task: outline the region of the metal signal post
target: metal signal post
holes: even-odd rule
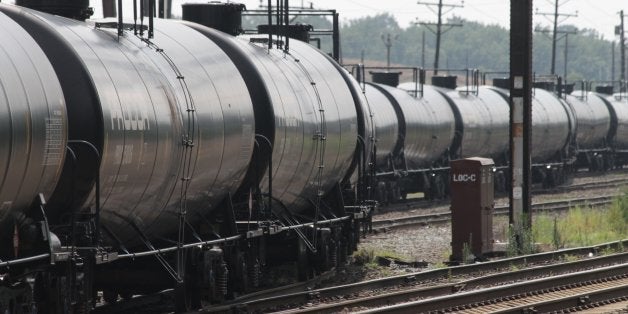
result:
[[[532,0],[510,0],[511,13],[510,36],[510,122],[511,126],[510,135],[510,164],[512,183],[510,193],[510,223],[515,235],[518,249],[522,252],[526,237],[530,233],[531,221],[531,197],[530,193],[531,181],[531,159],[530,155],[531,139],[531,124],[532,51]]]

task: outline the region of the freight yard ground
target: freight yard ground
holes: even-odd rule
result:
[[[407,265],[393,263],[388,267],[379,267],[372,263],[370,271],[355,270],[362,273],[365,279],[377,278],[379,276],[394,273],[402,273],[415,271],[419,269],[410,266],[419,264],[429,269],[443,267],[448,260],[451,253],[451,224],[447,222],[436,224],[427,224],[372,234],[362,239],[356,256],[374,256],[372,260],[377,261],[376,256],[384,256],[405,261]],[[533,196],[533,203],[553,201],[574,198],[583,198],[616,195],[626,192],[626,186],[605,187],[600,189],[577,190],[560,193],[541,194]],[[442,202],[433,207],[391,211],[387,212],[385,207],[373,216],[375,220],[393,219],[413,215],[448,212],[449,208],[448,202]],[[493,222],[493,233],[495,241],[495,248],[503,250],[507,249],[508,235],[508,216],[495,216]],[[601,182],[619,180],[628,178],[628,174],[623,172],[594,176],[581,174],[573,180],[572,185],[591,184],[595,185]],[[566,218],[567,212],[557,212],[535,213],[533,218],[540,218],[546,225],[548,221],[553,224],[553,217]],[[541,239],[547,243],[538,243],[538,249],[542,251],[554,250],[554,246],[548,237]],[[495,206],[508,206],[508,197],[500,197],[495,200]],[[627,238],[628,234],[612,239],[606,239],[600,240],[588,239],[599,243]],[[586,242],[579,245],[591,245],[595,242]],[[583,209],[580,214],[586,211]],[[348,268],[347,272],[352,272]]]

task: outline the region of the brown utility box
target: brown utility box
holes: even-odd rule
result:
[[[492,159],[475,157],[451,161],[450,168],[451,209],[452,241],[452,261],[460,261],[467,260],[470,256],[463,256],[464,245],[468,245],[469,252],[479,259],[485,254],[492,251],[493,241],[492,219],[494,208],[494,163]]]

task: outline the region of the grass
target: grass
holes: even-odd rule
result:
[[[628,238],[628,193],[625,193],[621,196],[617,197],[609,207],[604,209],[595,209],[583,207],[576,207],[569,210],[565,215],[558,218],[546,213],[535,214],[532,229],[532,240],[537,243],[552,245],[554,249],[558,249],[566,247],[586,246]]]
[[[404,257],[394,252],[383,250],[375,250],[371,248],[362,248],[353,253],[352,257],[353,261],[356,265],[360,265],[364,270],[369,271],[376,271],[380,276],[392,276],[394,273],[389,267],[380,265],[378,262],[378,257],[382,257],[387,258],[393,260],[403,260]]]
[[[616,197],[611,205],[606,208],[575,207],[564,213],[558,214],[550,212],[538,212],[533,215],[531,232],[525,228],[514,230],[505,223],[502,237],[506,238],[509,244],[507,248],[507,255],[511,256],[534,253],[551,249],[555,250],[568,247],[589,246],[628,238],[628,192],[624,192],[621,196]],[[515,239],[520,239],[522,248],[517,247]],[[520,221],[527,221],[523,217]]]
[[[392,251],[384,250],[377,250],[370,248],[362,248],[353,253],[353,259],[355,263],[361,265],[372,266],[377,265],[377,257],[381,257],[386,258],[393,260],[407,260],[407,257]]]

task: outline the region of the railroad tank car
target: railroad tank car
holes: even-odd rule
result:
[[[565,155],[569,145],[574,136],[576,128],[576,117],[565,102],[552,93],[541,89],[533,89],[532,118],[532,159],[533,163],[562,162],[562,159]]]
[[[376,122],[378,133],[378,154],[380,159],[389,154],[395,155],[403,152],[403,170],[411,170],[429,167],[446,153],[454,137],[454,114],[443,96],[431,86],[424,86],[423,95],[417,98],[411,96],[403,90],[380,84],[367,83],[367,96],[373,104],[376,112]],[[380,163],[385,161],[377,159]]]
[[[567,147],[573,134],[575,133],[575,117],[567,104],[553,94],[543,89],[533,89],[532,98],[533,125],[532,138],[532,147],[531,158],[533,163],[543,163],[560,161],[560,155]],[[496,87],[485,87],[497,91],[508,102],[509,90]]]
[[[624,92],[623,94],[615,95],[611,97],[607,97],[611,105],[612,120],[615,125],[610,129],[614,132],[610,135],[613,151],[615,152],[614,159],[614,166],[619,168],[628,163],[628,98]]]
[[[24,212],[30,208],[40,192],[45,199],[51,195],[59,179],[65,157],[67,140],[67,116],[63,91],[53,67],[35,40],[15,22],[5,15],[0,13],[0,33],[3,39],[0,53],[0,145],[0,239],[7,239],[7,234],[14,232],[12,222],[24,220]],[[0,254],[5,253],[8,248],[13,249],[13,245],[3,240],[0,248]]]
[[[451,146],[451,158],[463,158],[473,156],[489,156],[496,160],[496,188],[503,191],[506,187],[507,175],[504,170],[508,162],[508,134],[509,116],[508,91],[498,87],[486,86],[464,87],[453,90],[449,88],[438,87],[455,109],[457,122],[457,135]],[[533,95],[533,111],[532,154],[534,182],[543,182],[544,186],[556,185],[563,181],[567,170],[563,169],[563,164],[567,162],[572,135],[575,134],[575,117],[568,104],[551,93],[541,89],[535,89]],[[415,83],[402,83],[400,87],[408,91]]]
[[[101,222],[122,243],[136,243],[138,228],[148,237],[175,232],[181,206],[186,206],[191,218],[202,214],[239,186],[250,161],[254,139],[253,106],[245,85],[234,64],[215,44],[190,28],[171,21],[157,21],[156,28],[158,35],[151,46],[134,36],[118,37],[114,31],[97,31],[81,22],[15,7],[2,7],[2,11],[19,22],[44,49],[61,79],[69,113],[69,141],[84,141],[94,144],[100,153],[98,169],[77,170],[92,175],[81,179],[77,184],[93,187],[96,179],[93,173],[100,172]],[[59,185],[51,200],[67,206],[65,198],[78,199],[77,208],[96,207],[94,195],[91,189],[81,191],[84,195],[66,189],[70,184]],[[61,182],[73,182],[73,166],[67,163]],[[79,160],[96,158],[87,154],[79,155]],[[73,78],[81,79],[81,85],[77,87]],[[94,165],[77,165],[86,168]]]
[[[276,50],[269,51],[265,48],[251,43],[255,38],[247,37],[235,38],[207,28],[192,26],[217,43],[237,62],[248,62],[247,69],[239,68],[244,75],[256,76],[256,88],[265,90],[265,95],[259,98],[255,96],[257,106],[265,106],[270,112],[262,114],[262,117],[272,116],[271,120],[258,119],[258,124],[267,123],[265,136],[272,142],[272,193],[282,204],[292,212],[299,213],[310,207],[311,201],[316,201],[318,195],[329,190],[334,183],[338,182],[347,175],[355,153],[358,130],[357,107],[352,93],[341,73],[324,55],[304,43],[297,41],[292,42],[290,53]],[[267,180],[262,180],[262,189],[268,189]]]
[[[408,193],[419,192],[425,192],[428,197],[438,197],[432,190],[438,185],[442,191],[442,184],[437,183],[446,179],[441,177],[441,173],[432,170],[443,166],[448,158],[448,150],[454,137],[455,126],[454,115],[444,96],[431,86],[423,86],[422,93],[419,97],[410,96],[406,91],[381,84],[367,83],[366,88],[367,96],[374,108],[377,133],[378,169],[378,198],[383,201],[405,198]]]
[[[575,140],[576,144],[577,160],[576,167],[586,167],[593,171],[606,169],[605,161],[610,153],[607,141],[611,126],[611,117],[608,104],[594,97],[588,101],[572,95],[565,95],[565,99],[571,108],[575,116],[576,126]]]
[[[399,121],[400,109],[392,104],[385,94],[374,84],[368,83],[365,86],[365,94],[374,112],[374,124],[377,135],[376,142],[377,147],[376,156],[376,165],[385,169],[391,169],[395,166],[391,164],[395,149],[400,150],[402,145],[400,142],[403,135],[403,130],[399,130],[402,126]]]
[[[490,89],[480,88],[477,95],[466,91],[466,87],[458,90],[441,90],[451,103],[458,121],[456,131],[458,138],[454,140],[451,150],[456,158],[460,158],[476,156],[484,156],[498,160],[503,160],[504,154],[508,147],[509,121],[509,105],[499,94]]]
[[[446,103],[446,99],[440,95],[432,86],[424,86],[422,97],[415,98],[400,90],[396,89],[389,89],[388,93],[394,96],[402,111],[405,126],[404,145],[404,156],[407,169],[412,170],[435,166],[435,162],[440,161],[447,152],[454,137],[455,129],[455,123],[453,110]]]
[[[597,97],[606,101],[611,117],[611,126],[609,131],[608,140],[609,145],[613,152],[610,156],[611,160],[608,160],[608,168],[621,167],[628,164],[628,99],[625,95],[619,94],[605,97],[599,93],[591,93],[589,97]]]
[[[30,204],[40,205],[43,217],[27,217],[30,237],[9,220],[11,235],[2,235],[2,243],[14,242],[24,246],[3,246],[0,267],[28,265],[9,272],[28,269],[29,263],[47,259],[60,265],[53,274],[44,266],[35,280],[39,299],[50,297],[60,311],[91,305],[92,289],[104,290],[107,302],[115,302],[118,294],[147,293],[174,286],[178,308],[187,309],[191,299],[218,301],[230,294],[247,291],[259,277],[260,268],[273,248],[282,252],[274,257],[286,260],[286,242],[298,246],[299,267],[324,269],[356,247],[363,220],[368,221],[374,203],[359,197],[348,203],[339,194],[357,167],[366,172],[374,147],[373,114],[357,83],[334,60],[307,44],[293,41],[290,49],[270,49],[258,38],[246,37],[236,38],[193,23],[154,20],[154,38],[133,33],[133,23],[125,23],[119,30],[110,19],[89,24],[2,3],[0,7],[0,24],[20,39],[5,41],[30,51],[26,53],[10,49],[6,59],[21,67],[0,74],[13,90],[28,93],[20,98],[7,91],[8,99],[30,104],[32,122],[12,117],[10,130],[3,125],[1,141],[21,139],[27,134],[36,136],[27,145],[10,142],[8,148],[2,147],[3,164],[19,171],[17,160],[36,163],[23,173],[6,172],[6,182],[13,182],[23,175],[29,186],[18,194],[4,182],[0,189],[4,202],[0,214],[14,216],[23,212],[31,215]],[[28,301],[0,293],[0,309]],[[266,213],[263,221],[252,220],[251,211],[262,212],[272,204],[274,216]],[[13,287],[29,292],[28,284],[18,280]],[[33,156],[19,153],[28,148]],[[25,109],[8,107],[13,113]],[[1,112],[4,121],[10,114]],[[310,253],[303,253],[306,243]]]
[[[542,89],[534,88],[532,95],[532,132],[531,145],[532,179],[533,183],[540,183],[547,188],[564,182],[573,162],[570,158],[570,150],[576,128],[575,119],[573,112],[567,103],[552,93]],[[509,90],[498,87],[485,87],[499,93],[505,100],[509,102]],[[500,185],[497,189],[504,190]]]
[[[570,97],[574,97],[585,103],[594,113],[581,112],[580,116],[588,114],[591,115],[584,118],[582,122],[588,125],[584,126],[591,129],[592,134],[596,134],[595,138],[590,138],[582,145],[578,144],[580,162],[580,166],[588,167],[591,171],[600,170],[608,170],[625,163],[625,151],[628,146],[626,145],[625,138],[628,134],[626,129],[628,121],[628,110],[625,103],[620,97],[616,97],[600,92],[585,92],[581,90],[573,91]],[[607,129],[607,133],[603,135],[601,134],[603,129]]]
[[[375,118],[374,108],[375,102],[372,104],[366,96],[365,86],[361,84],[353,78],[352,73],[339,64],[333,62],[338,68],[350,89],[357,107],[358,136],[356,150],[354,160],[346,177],[342,182],[351,182],[351,186],[356,186],[354,193],[344,196],[355,199],[374,200],[372,195],[373,191],[370,187],[373,183],[376,163],[376,141]],[[356,68],[353,71],[361,71],[364,69]]]

